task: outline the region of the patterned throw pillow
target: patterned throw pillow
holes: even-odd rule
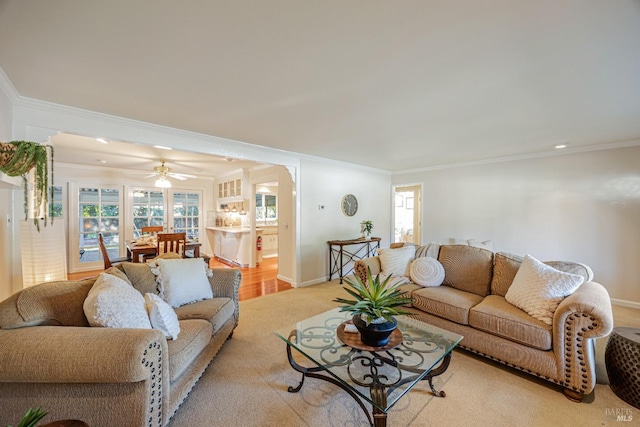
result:
[[[409,266],[411,261],[415,255],[415,246],[404,246],[404,247],[392,249],[381,249],[378,251],[381,267],[381,274],[384,276],[409,276]]]
[[[436,259],[429,257],[421,257],[416,259],[411,263],[410,272],[411,281],[416,284],[426,287],[436,287],[441,285],[444,280],[445,272],[443,265]]]
[[[144,297],[146,307],[151,325],[153,329],[157,329],[163,332],[166,338],[170,338],[175,340],[180,332],[180,327],[178,318],[176,312],[168,304],[155,294],[151,293],[147,293]]]
[[[144,297],[130,285],[114,275],[101,273],[88,294],[83,304],[84,312],[90,326],[114,328],[129,328],[152,329],[145,305]]]
[[[168,259],[156,258],[154,262],[149,264],[158,284],[159,293],[160,297],[172,307],[179,307],[186,304],[206,299],[212,299],[213,295],[211,287],[207,277],[209,273],[206,264],[202,258]]]
[[[551,326],[555,311],[562,300],[573,293],[584,281],[583,277],[576,275],[562,272],[539,261],[528,254],[524,259],[505,297],[508,302],[526,312],[531,316]]]

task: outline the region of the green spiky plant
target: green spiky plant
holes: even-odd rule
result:
[[[47,412],[38,407],[35,408],[30,408],[25,414],[20,422],[16,427],[35,427],[39,421],[47,415]],[[5,427],[11,427],[10,425]]]
[[[373,276],[370,269],[367,269],[367,279],[364,283],[361,278],[356,275],[354,280],[350,278],[343,279],[349,287],[342,287],[345,291],[355,298],[354,300],[339,298],[332,300],[345,305],[340,307],[340,312],[350,312],[356,315],[361,315],[367,326],[378,319],[382,318],[386,321],[391,321],[392,317],[398,315],[412,315],[413,313],[404,310],[400,307],[406,306],[412,303],[413,299],[408,292],[399,290],[398,287],[393,285],[389,286],[390,276],[383,280],[380,279],[380,275]]]
[[[370,235],[373,228],[374,227],[372,221],[370,220],[366,220],[361,222],[361,232],[364,236],[365,233],[368,237]]]

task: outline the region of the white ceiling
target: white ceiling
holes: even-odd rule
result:
[[[258,0],[221,1],[91,0],[0,0],[0,66],[22,96],[279,149],[344,161],[392,171],[545,152],[562,142],[580,148],[640,139],[640,0],[427,0],[405,1],[359,0],[342,1]]]

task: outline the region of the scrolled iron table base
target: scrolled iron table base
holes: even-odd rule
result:
[[[416,373],[414,377],[404,378],[400,377],[396,382],[387,383],[388,378],[384,375],[379,375],[375,366],[386,364],[395,368],[399,364],[391,353],[385,351],[386,355],[373,351],[365,351],[352,349],[348,358],[341,358],[341,364],[353,363],[360,358],[368,361],[362,364],[371,367],[370,373],[367,375],[368,383],[359,383],[359,385],[368,387],[372,401],[375,402],[370,413],[361,397],[354,391],[336,379],[322,373],[327,371],[327,367],[305,367],[300,365],[294,360],[291,349],[292,345],[287,342],[286,349],[289,363],[293,369],[302,374],[302,378],[297,386],[288,386],[288,392],[295,393],[300,391],[304,383],[306,377],[319,379],[333,384],[345,391],[353,398],[363,411],[372,427],[387,427],[387,413],[378,408],[387,408],[387,396],[390,391],[401,385],[414,380],[425,371],[416,368],[402,367],[406,370]],[[437,391],[433,384],[433,378],[443,374],[448,368],[452,354],[448,352],[438,366],[430,370],[420,381],[427,380],[434,397],[445,397],[446,393],[442,390]],[[299,333],[295,330],[290,333],[290,340]],[[362,353],[369,353],[363,356]]]

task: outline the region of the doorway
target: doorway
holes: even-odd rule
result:
[[[417,245],[421,245],[421,211],[422,206],[421,202],[422,184],[416,185],[394,187],[394,242],[413,243]]]

